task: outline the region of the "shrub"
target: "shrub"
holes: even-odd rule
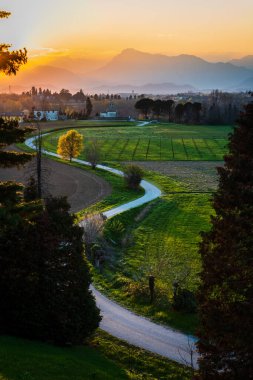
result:
[[[124,176],[127,186],[132,189],[136,189],[138,188],[143,177],[144,172],[143,171],[138,165],[130,164],[131,165],[127,165],[124,169]]]
[[[99,161],[101,156],[100,147],[97,141],[95,140],[94,140],[90,142],[90,143],[86,148],[86,157],[89,162],[91,165],[92,169],[95,169]]]
[[[112,219],[114,220],[109,220],[106,224],[104,230],[104,234],[105,238],[111,242],[118,244],[120,243],[123,237],[124,231],[125,233],[125,228],[122,222],[121,221]]]
[[[178,311],[182,311],[192,313],[196,312],[196,301],[194,293],[186,289],[182,289],[180,287],[176,293],[174,293],[173,300],[173,305],[174,309]]]

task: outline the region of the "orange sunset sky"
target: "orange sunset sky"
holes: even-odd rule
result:
[[[186,54],[192,54],[200,56],[208,60],[227,60],[253,54],[253,0],[154,0],[24,0],[2,0],[0,9],[12,11],[12,15],[9,19],[1,20],[0,25],[1,42],[8,42],[13,44],[13,48],[28,47],[31,62],[44,63],[57,56],[68,55],[104,61],[108,60],[125,48],[131,48],[152,53],[160,53],[169,55]]]

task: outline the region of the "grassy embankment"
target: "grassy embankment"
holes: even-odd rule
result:
[[[191,379],[191,370],[183,366],[127,344],[99,330],[98,330],[95,336],[84,346],[70,348],[56,347],[48,344],[11,337],[0,336],[0,380],[114,380],[123,380],[127,379],[138,380],[144,379],[149,380],[186,380]]]

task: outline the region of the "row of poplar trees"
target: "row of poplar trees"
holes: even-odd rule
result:
[[[101,318],[93,296],[89,288],[91,280],[88,263],[85,257],[82,236],[82,229],[75,222],[74,216],[68,212],[70,208],[65,198],[50,198],[42,201],[34,187],[25,191],[22,183],[10,182],[0,182],[0,333],[32,338],[63,345],[68,344],[81,344],[98,326]],[[0,118],[0,168],[6,168],[25,165],[34,155],[7,150],[9,145],[24,141],[31,128],[21,128],[16,121],[5,121]],[[8,45],[0,45],[0,70],[6,74],[15,74],[20,65],[26,62],[26,51],[22,50],[11,52]],[[0,12],[0,18],[8,17],[10,13]]]

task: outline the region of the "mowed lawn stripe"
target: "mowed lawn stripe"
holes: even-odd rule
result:
[[[149,138],[141,138],[135,153],[135,157],[134,155],[135,160],[146,160],[146,156],[149,142]]]
[[[113,145],[112,145],[110,153],[111,155],[111,159],[117,161],[120,153],[121,152],[123,147],[125,144],[125,139],[120,139],[122,138],[118,139],[117,140]]]
[[[187,160],[187,159],[186,153],[184,147],[182,143],[182,139],[173,139],[174,157],[177,160]]]
[[[191,160],[199,160],[200,156],[198,150],[197,150],[193,140],[191,139],[184,139],[184,143],[188,153],[188,159]]]
[[[126,151],[129,141],[129,137],[128,139],[122,140],[124,142],[122,146],[121,145],[121,149],[118,154],[118,160],[121,160],[123,157],[125,151]]]
[[[170,138],[163,138],[161,142],[161,159],[164,160],[173,160],[174,156],[173,146],[172,139]]]
[[[150,141],[149,148],[148,146],[148,151],[147,160],[152,161],[159,161],[161,156],[161,148],[160,143],[161,145],[161,139],[159,138],[151,138]]]

